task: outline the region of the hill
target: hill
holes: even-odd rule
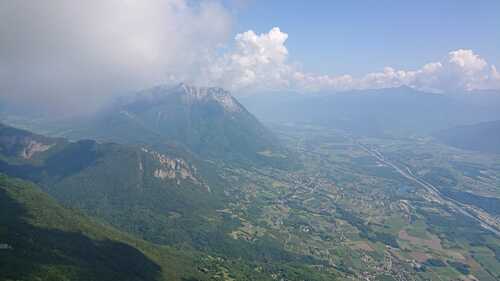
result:
[[[185,158],[180,157],[181,152],[172,149],[170,154],[156,152],[147,147],[139,147],[107,143],[100,143],[90,140],[71,142],[61,139],[48,138],[6,126],[0,126],[0,171],[9,175],[29,180],[38,183],[48,193],[65,205],[82,209],[89,215],[101,217],[109,223],[154,242],[162,242],[190,238],[183,230],[203,226],[202,217],[209,215],[222,205],[222,195],[219,187],[220,183],[209,166],[199,161],[197,166]],[[174,223],[179,226],[174,228],[168,226]]]
[[[435,137],[447,144],[462,149],[478,151],[486,153],[495,153],[500,154],[500,120],[498,121],[484,122],[471,125],[455,127],[435,133]]]
[[[209,277],[196,270],[197,254],[193,252],[179,251],[169,247],[153,245],[125,234],[101,223],[96,222],[77,211],[65,208],[44,193],[37,187],[30,183],[0,175],[0,280],[116,280],[205,280]]]

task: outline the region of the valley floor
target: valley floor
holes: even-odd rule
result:
[[[122,280],[170,280],[189,281],[212,280],[281,280],[285,281],[370,280],[500,280],[500,156],[458,150],[426,138],[360,138],[322,126],[271,126],[290,152],[266,150],[259,154],[262,165],[224,161],[208,161],[175,151],[170,147],[143,147],[85,141],[71,142],[43,137],[5,126],[0,157],[0,172],[36,182],[41,190],[5,179],[1,187],[2,200],[20,206],[18,214],[4,215],[15,210],[4,203],[5,212],[0,214],[0,259],[8,262],[11,249],[1,249],[14,244],[17,266],[27,264],[36,268],[28,275],[22,275],[19,267],[5,271],[3,276],[11,280],[37,280],[38,276],[81,277],[99,275],[88,264],[98,256],[105,260],[103,267],[107,276],[124,276]],[[134,275],[123,275],[121,268],[134,260],[120,260],[111,247],[102,249],[103,241],[113,241],[150,267],[132,268]],[[51,254],[50,265],[41,259],[27,241],[41,241],[41,249]],[[94,245],[93,255],[88,255],[82,247],[70,243],[76,233],[81,241]],[[28,154],[34,143],[47,143],[46,150]],[[52,230],[65,238],[61,246],[52,239]],[[72,271],[67,275],[68,262]]]
[[[219,211],[238,219],[241,225],[230,233],[232,238],[253,242],[268,235],[282,242],[287,251],[315,258],[310,265],[318,271],[338,274],[348,279],[365,280],[498,280],[500,276],[500,214],[495,206],[500,198],[500,157],[460,151],[434,142],[430,139],[393,139],[353,138],[341,132],[317,127],[280,126],[273,128],[299,156],[303,168],[291,171],[263,167],[246,169],[221,166],[225,179],[232,183],[227,191],[235,201],[227,208]]]

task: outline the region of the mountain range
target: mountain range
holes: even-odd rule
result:
[[[500,154],[500,121],[492,121],[488,122],[483,122],[476,124],[455,127],[437,132],[433,135],[446,144],[462,149],[478,151],[485,153],[493,153]]]
[[[437,94],[424,92],[404,86],[396,88],[361,90],[337,93],[318,93],[314,94],[280,93],[264,94],[245,97],[240,99],[243,104],[260,119],[268,123],[289,123],[319,125],[342,130],[357,136],[399,136],[428,135],[438,131],[458,126],[500,119],[500,93],[496,91],[477,91],[462,93]]]

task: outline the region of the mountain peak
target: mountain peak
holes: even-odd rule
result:
[[[183,83],[182,83],[180,84],[179,84],[178,88],[182,90],[183,93],[200,98],[202,98],[209,95],[224,96],[231,96],[231,94],[227,91],[220,87],[200,87]]]
[[[174,86],[166,84],[160,85],[140,91],[134,96],[120,98],[117,100],[117,104],[128,109],[134,108],[143,110],[143,109],[167,103],[173,103],[172,98],[181,100],[181,102],[190,106],[196,104],[203,104],[209,102],[215,102],[227,112],[241,112],[245,110],[228,91],[220,87],[201,87],[190,85],[185,83],[181,83]]]
[[[220,104],[226,111],[233,112],[241,111],[243,109],[236,100],[231,96],[230,92],[220,87],[199,87],[181,83],[178,87],[183,95],[183,100],[189,103],[213,100]]]
[[[98,134],[100,139],[117,142],[149,144],[163,146],[165,142],[178,144],[199,155],[210,158],[243,161],[269,161],[265,158],[258,153],[266,150],[277,151],[282,148],[274,135],[266,128],[227,91],[219,87],[197,87],[184,84],[175,85],[161,85],[141,91],[129,100],[123,102],[103,113],[89,125],[91,132],[87,134]]]

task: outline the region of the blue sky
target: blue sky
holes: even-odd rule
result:
[[[416,69],[428,62],[440,60],[450,51],[462,48],[472,50],[492,64],[500,66],[500,1],[429,0],[409,1],[370,0],[364,1],[279,1],[250,1],[236,12],[236,31],[241,32],[251,29],[258,33],[265,32],[276,26],[289,35],[286,45],[290,54],[288,59],[299,62],[305,71],[339,75],[346,73],[358,75],[381,70],[385,66],[391,66],[400,69]]]

